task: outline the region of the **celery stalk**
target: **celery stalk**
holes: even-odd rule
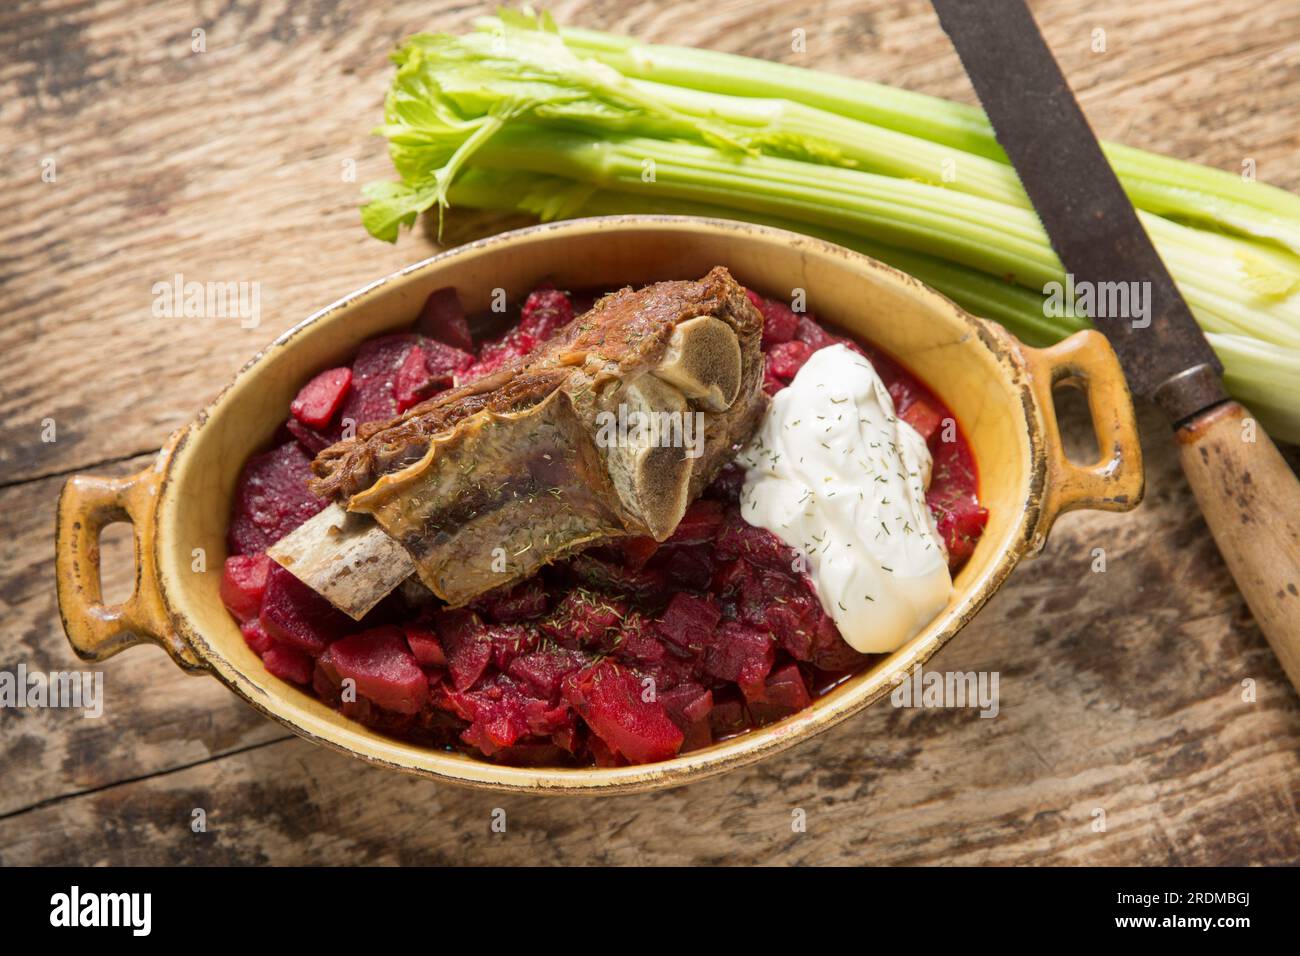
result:
[[[975,315],[1000,323],[1027,344],[1043,347],[1089,325],[1085,318],[1044,316],[1041,295],[994,276],[932,256],[872,241],[857,235],[772,216],[747,215],[745,219],[822,238],[875,258],[923,281]],[[547,175],[476,168],[459,180],[449,194],[453,206],[534,214],[543,220],[634,213],[734,218],[734,211],[728,207],[643,194],[623,194]],[[1225,366],[1225,380],[1232,394],[1249,406],[1276,439],[1300,444],[1300,428],[1290,396],[1300,394],[1300,350],[1270,347],[1244,336],[1207,333],[1207,338]]]
[[[604,133],[610,141],[643,153],[641,159],[675,163],[665,185],[680,198],[710,200],[725,191],[728,203],[755,213],[779,214],[841,228],[871,229],[896,245],[942,248],[956,261],[995,272],[1007,272],[1034,288],[1058,277],[1061,269],[1010,166],[979,156],[956,156],[947,147],[790,101],[703,93],[653,82],[629,80],[605,66],[576,58],[556,33],[506,25],[501,35],[416,35],[397,57],[401,67],[390,98],[388,122],[382,129],[393,144],[395,163],[406,178],[418,178],[422,168],[440,168],[457,136],[489,118],[508,113],[534,130],[525,137],[509,136],[510,162],[529,162],[534,170],[602,182],[617,158],[604,144],[566,146],[566,135]],[[1282,345],[1300,319],[1300,302],[1288,302],[1290,292],[1300,287],[1300,261],[1291,253],[1240,238],[1197,231],[1158,216],[1142,214],[1145,226],[1213,330],[1253,334]],[[836,202],[827,188],[857,194],[876,205],[840,211],[869,215],[852,223],[824,218]],[[782,198],[746,188],[749,179],[781,181],[786,191]],[[1016,207],[1012,210],[945,195],[948,190]],[[1268,289],[1250,309],[1238,309],[1236,300]],[[845,171],[855,169],[892,178],[872,181]],[[718,147],[719,152],[688,150],[689,142]],[[901,239],[896,232],[910,217],[911,238]],[[1012,253],[1019,260],[993,259],[988,253]],[[480,164],[498,154],[495,148],[479,155]],[[781,165],[776,159],[806,160],[802,165]],[[931,217],[926,223],[912,215],[921,208]],[[625,178],[641,172],[623,163]],[[579,166],[557,167],[575,157]],[[391,216],[382,223],[395,235]],[[822,191],[800,190],[814,182]]]
[[[515,169],[559,176],[625,192],[712,203],[748,214],[776,216],[822,228],[866,234],[891,246],[939,255],[954,262],[1012,280],[1035,291],[1064,279],[1064,272],[1035,215],[1029,210],[908,180],[766,156],[727,156],[711,148],[639,137],[597,137],[518,124],[505,129],[480,149],[474,161],[482,168]],[[1243,309],[1249,290],[1236,277],[1235,265],[1198,251],[1192,254],[1165,233],[1186,228],[1161,220],[1152,236],[1197,316],[1207,330],[1232,334],[1251,333],[1285,345],[1288,331],[1300,324],[1293,296],[1278,302],[1262,299]],[[1199,235],[1197,242],[1236,243],[1231,237]],[[654,181],[644,179],[652,167]]]
[[[417,34],[392,56],[398,66],[381,127],[401,182],[370,184],[362,220],[372,234],[391,241],[424,210],[459,205],[526,211],[544,218],[645,210],[702,214],[767,222],[830,239],[899,267],[1033,343],[1048,343],[1084,325],[1084,319],[1045,314],[1043,288],[1064,278],[1061,265],[979,110],[906,91],[720,53],[649,45],[592,31],[559,30],[547,19],[506,12],[465,36]],[[1300,349],[1296,345],[1300,314],[1300,199],[1217,171],[1122,147],[1106,148],[1159,251],[1225,366],[1227,386],[1254,409],[1278,438],[1300,441]]]
[[[721,52],[638,42],[630,38],[567,26],[558,32],[571,49],[615,68],[624,76],[694,89],[702,92],[787,99],[872,125],[913,135],[958,151],[1006,163],[1006,159],[981,109],[889,86]],[[1104,151],[1134,203],[1148,211],[1283,244],[1300,253],[1300,197],[1238,175],[1112,143],[1103,143]],[[484,30],[499,29],[500,20],[482,17],[477,24]]]

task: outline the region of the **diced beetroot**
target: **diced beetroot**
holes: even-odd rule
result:
[[[713,706],[712,693],[700,684],[689,682],[668,691],[661,692],[658,696],[670,718],[683,730],[691,723],[707,718]]]
[[[683,732],[684,738],[679,753],[685,753],[705,748],[713,744],[713,736],[711,720],[707,718],[690,724]]]
[[[465,311],[455,288],[447,287],[433,291],[427,299],[416,322],[416,330],[432,339],[465,352],[472,352],[474,347]]]
[[[612,750],[633,763],[646,763],[667,759],[677,754],[684,740],[683,732],[672,722],[659,699],[643,700],[642,681],[631,671],[607,660],[583,670],[565,681],[564,695],[601,740]]]
[[[811,697],[798,666],[792,663],[774,670],[768,677],[765,683],[767,704],[782,708],[791,713],[802,709],[811,703]]]
[[[950,568],[957,568],[967,560],[973,552],[987,522],[988,512],[982,507],[971,501],[963,499],[954,503],[941,513],[936,523],[940,535],[943,539],[948,553]]]
[[[565,678],[581,669],[590,660],[582,652],[561,647],[545,647],[517,657],[508,664],[507,673],[528,685],[539,697],[549,700],[557,698]]]
[[[660,695],[660,699],[673,722],[682,730],[684,737],[682,752],[698,749],[712,744],[712,730],[710,722],[710,715],[713,709],[713,693],[696,683],[686,683]]]
[[[745,483],[746,473],[744,469],[734,464],[727,464],[719,472],[717,476],[707,490],[709,496],[725,503],[737,504]]]
[[[408,646],[402,631],[394,626],[383,626],[343,638],[333,643],[320,659],[321,668],[339,682],[350,677],[355,683],[357,694],[385,709],[404,714],[418,713],[428,696],[428,680]]]
[[[637,571],[604,561],[588,553],[579,555],[570,562],[570,569],[585,584],[596,589],[628,595],[637,598],[648,598],[663,592],[666,582],[663,573],[648,567]]]
[[[311,685],[313,690],[322,701],[332,708],[338,709],[341,705],[341,693],[339,685],[320,665],[318,658],[313,671]]]
[[[235,555],[226,559],[220,588],[220,596],[227,609],[241,622],[256,619],[260,611],[270,571],[271,559],[265,553],[254,555]]]
[[[851,351],[865,358],[868,357],[864,348],[851,338],[843,337],[833,339],[832,344],[842,345]]]
[[[797,340],[804,342],[812,347],[813,352],[841,341],[821,327],[813,316],[809,314],[799,315],[798,324],[795,336]]]
[[[945,502],[963,499],[974,501],[978,484],[976,467],[973,455],[963,437],[959,433],[953,442],[941,441],[935,443],[931,450],[933,457],[932,480],[927,497],[933,507],[936,501]]]
[[[391,418],[397,414],[394,381],[398,371],[406,360],[411,350],[419,344],[419,336],[409,333],[399,333],[370,339],[362,345],[352,366],[353,378],[352,387],[341,410],[341,420],[359,425]]]
[[[410,732],[416,719],[415,715],[405,714],[380,707],[364,696],[359,696],[354,700],[344,700],[340,706],[340,710],[346,717],[385,734],[394,735],[404,735]]]
[[[615,653],[619,659],[637,666],[655,664],[663,661],[668,653],[666,646],[660,641],[656,631],[637,615],[632,615],[623,625]]]
[[[410,350],[395,374],[393,380],[393,395],[397,412],[401,413],[412,407],[434,392],[436,385],[430,378],[423,349],[417,345]]]
[[[715,740],[731,736],[744,731],[749,726],[749,713],[742,698],[733,691],[721,695],[715,694],[713,707],[708,718]]]
[[[786,382],[790,382],[815,351],[807,343],[797,340],[775,344],[766,354],[766,369],[779,379]]]
[[[467,368],[474,363],[473,355],[440,342],[426,339],[423,343],[412,348],[395,374],[393,382],[393,395],[398,413],[403,412],[449,387],[453,384],[455,374]]]
[[[510,623],[532,619],[540,616],[547,611],[549,600],[546,589],[541,580],[530,579],[508,588],[494,590],[476,601],[474,607],[491,620],[497,623]]]
[[[476,381],[493,373],[513,363],[529,354],[539,345],[541,340],[530,334],[516,328],[504,336],[484,344],[479,351],[477,360],[474,364],[456,372],[454,378],[455,385],[460,386]]]
[[[783,575],[779,576],[756,568],[754,573],[742,578],[739,594],[733,596],[734,604],[732,617],[759,630],[769,630],[767,619],[767,612],[771,604],[778,597],[767,589],[774,581],[786,586],[790,580]]]
[[[572,305],[567,294],[556,289],[540,288],[530,293],[522,309],[521,320],[518,327],[521,332],[531,336],[538,342],[544,341],[573,318]]]
[[[300,685],[312,684],[314,662],[308,655],[294,648],[280,643],[273,642],[262,654],[262,660],[268,672],[281,679]]]
[[[457,373],[455,377],[455,384],[461,385],[474,381],[520,359],[534,351],[543,340],[517,326],[504,335],[483,345],[479,350],[477,363]]]
[[[305,425],[291,416],[286,422],[286,428],[302,447],[307,454],[314,457],[337,440],[334,436]]]
[[[750,290],[746,290],[749,298],[763,316],[762,348],[766,350],[775,344],[789,341],[794,338],[798,325],[799,317],[788,307],[779,301],[766,299]]]
[[[538,624],[544,635],[562,646],[571,648],[586,647],[605,649],[613,644],[618,635],[619,626],[628,612],[626,601],[578,589],[570,591],[547,618]]]
[[[451,675],[453,688],[459,692],[474,686],[487,671],[492,658],[492,644],[486,640],[474,640],[459,646],[456,653],[448,657],[448,667]]]
[[[684,739],[681,749],[681,753],[702,749],[709,746],[713,743],[713,732],[711,718],[712,707],[710,704],[710,714],[703,719],[695,721],[683,729]]]
[[[811,663],[820,670],[836,672],[852,670],[862,665],[867,659],[867,655],[863,655],[845,642],[829,615],[824,615],[815,634]]]
[[[532,734],[544,737],[560,734],[566,735],[576,726],[577,718],[571,706],[565,700],[552,704],[545,700],[529,698],[525,703],[524,712],[529,729]]]
[[[797,315],[797,327],[793,338],[808,345],[812,352],[835,345],[843,345],[852,351],[875,362],[878,356],[869,353],[854,340],[832,334],[819,324],[815,317],[810,314]],[[876,369],[887,384],[889,384],[888,369]]]
[[[588,745],[594,765],[599,768],[614,768],[627,765],[629,761],[610,747],[598,736],[592,734],[588,739]]]
[[[535,649],[539,643],[540,637],[536,627],[520,623],[493,624],[486,629],[486,640],[490,643],[492,650],[492,662],[496,669],[504,671],[512,660]]]
[[[567,753],[570,757],[577,754],[585,748],[589,732],[572,707],[565,701],[561,701],[558,706],[563,708],[565,712],[565,722],[550,734],[550,738],[554,745]],[[570,763],[571,759],[565,759],[564,763]]]
[[[452,696],[456,692],[449,678],[435,684],[430,685],[430,708],[440,710],[454,718],[460,716],[460,710]]]
[[[505,352],[498,352],[486,359],[481,359],[455,375],[454,384],[458,387],[478,381],[503,367],[518,356]]]
[[[448,660],[435,632],[430,628],[421,626],[417,624],[408,624],[403,626],[403,632],[409,647],[416,661],[422,665],[430,665],[438,667],[446,667]]]
[[[454,688],[458,691],[463,691],[475,684],[484,673],[492,657],[492,644],[487,638],[486,629],[478,615],[465,609],[445,609],[435,614],[434,625],[445,652]]]
[[[428,340],[422,344],[421,349],[425,359],[425,366],[436,391],[451,386],[456,373],[465,369],[475,363],[473,354],[440,342]]]
[[[713,642],[715,631],[722,617],[721,611],[716,601],[710,596],[699,596],[684,592],[677,592],[672,596],[657,626],[658,633],[666,641],[682,651],[697,654]]]
[[[765,320],[762,338],[763,346],[767,347],[792,340],[796,333],[798,325],[798,316],[781,303],[769,301],[764,312]]]
[[[320,429],[328,426],[343,403],[351,385],[353,374],[349,367],[340,367],[321,372],[313,378],[300,390],[290,406],[292,416],[308,427]]]
[[[797,554],[778,537],[766,529],[748,524],[737,510],[729,510],[725,515],[723,524],[716,539],[716,553],[720,560],[728,561],[740,557],[757,567],[793,573]]]
[[[791,656],[800,661],[809,661],[812,657],[815,643],[825,613],[818,598],[807,586],[797,589],[791,587],[791,593],[781,595],[780,599],[767,605],[764,614],[764,622],[777,641]],[[768,581],[768,586],[772,588],[772,582]]]
[[[735,558],[720,566],[712,580],[712,591],[720,600],[724,618],[732,620],[739,616],[739,609],[745,594],[752,590],[755,578],[755,570],[748,562],[740,558]]]
[[[770,634],[737,622],[724,622],[718,628],[711,643],[704,651],[702,662],[704,672],[719,679],[733,682],[740,686],[748,700],[763,700],[764,681],[775,661],[774,645]]]
[[[682,708],[681,713],[684,719],[693,722],[707,719],[713,708],[713,699],[712,692],[707,690],[693,700],[687,700]]]
[[[506,356],[508,361],[513,361],[531,354],[541,343],[535,336],[516,328],[501,339],[492,342],[486,343],[480,351],[480,358],[489,359],[497,355]]]
[[[987,511],[979,504],[975,494],[978,482],[974,457],[960,434],[954,442],[936,441],[932,446],[933,461],[931,486],[927,496],[927,501],[948,551],[949,565],[954,571],[962,565],[973,552],[987,521]]]
[[[700,497],[689,506],[671,537],[665,543],[674,545],[693,544],[700,544],[713,541],[723,522],[723,507],[720,501]]]
[[[692,588],[708,587],[713,577],[714,569],[710,545],[696,545],[694,546],[680,546],[666,549],[658,564],[672,582],[679,587]]]
[[[637,663],[633,668],[635,672],[644,678],[653,678],[657,692],[662,693],[694,680],[698,677],[698,659],[678,657],[676,652],[669,651],[660,660],[647,663]],[[667,649],[669,645],[665,643],[661,645]]]
[[[277,640],[313,656],[318,656],[326,650],[330,643],[340,637],[351,627],[353,622],[291,573],[278,565],[271,564],[260,616],[261,624],[268,634]]]
[[[255,618],[240,624],[241,632],[247,645],[260,657],[276,642],[266,633],[259,620]]]
[[[477,690],[465,692],[453,691],[450,695],[463,717],[472,722],[460,737],[490,757],[502,748],[512,745],[530,733],[529,717],[529,704],[532,699],[525,695],[518,683],[503,675],[497,675]]]
[[[938,430],[944,420],[945,414],[924,398],[918,397],[899,413],[899,417],[917,431],[927,443]]]
[[[324,508],[327,502],[310,495],[306,482],[311,476],[311,459],[296,441],[291,441],[253,458],[245,465],[238,483],[228,537],[229,550],[235,554],[247,555],[260,553]]]

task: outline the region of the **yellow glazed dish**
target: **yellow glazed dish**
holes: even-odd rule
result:
[[[1111,347],[1098,332],[1082,332],[1048,349],[1030,349],[997,325],[971,316],[920,282],[877,261],[820,240],[752,224],[685,217],[623,216],[569,221],[515,231],[463,246],[376,281],[309,317],[258,354],[195,420],[172,436],[151,468],[121,480],[75,475],[63,488],[58,513],[57,578],[60,609],[69,642],[83,660],[100,661],[135,643],[157,643],[186,671],[216,677],[260,711],[304,737],[381,766],[478,787],[535,792],[622,793],[674,786],[739,767],[783,750],[857,713],[929,658],[967,623],[1025,554],[1040,549],[1056,516],[1073,509],[1127,510],[1138,505],[1144,488],[1141,455],[1129,392]],[[495,287],[514,297],[549,275],[559,287],[611,287],[702,275],[721,263],[743,284],[780,299],[802,287],[819,318],[896,356],[954,412],[974,452],[988,525],[972,556],[956,576],[954,595],[941,614],[907,644],[786,719],[662,763],[614,768],[513,768],[390,739],[337,713],[309,694],[272,676],[248,646],[218,595],[232,495],[243,463],[270,440],[299,386],[314,374],[346,359],[365,339],[409,325],[432,290],[454,285],[469,312],[486,310]],[[122,605],[103,605],[99,585],[99,531],[119,519],[135,526],[135,593]],[[1064,455],[1053,408],[1052,389],[1068,383],[1086,391],[1101,457],[1091,465],[1073,465]],[[205,549],[207,572],[191,571],[195,548]]]

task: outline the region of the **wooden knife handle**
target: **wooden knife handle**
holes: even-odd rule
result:
[[[1176,431],[1181,463],[1212,534],[1255,619],[1274,650],[1293,686],[1300,692],[1300,482],[1261,427],[1240,404],[1229,401],[1206,412]]]

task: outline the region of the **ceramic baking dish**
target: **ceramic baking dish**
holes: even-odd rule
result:
[[[864,256],[819,240],[752,224],[683,217],[627,216],[568,221],[511,232],[454,249],[367,285],[291,328],[250,361],[192,423],[172,436],[151,468],[122,479],[77,475],[66,483],[59,502],[57,564],[60,609],[69,641],[80,658],[98,662],[135,643],[157,643],[186,671],[214,676],[260,711],[303,736],[374,764],[475,786],[526,791],[618,793],[678,785],[768,757],[849,717],[887,693],[896,681],[927,660],[968,622],[1024,555],[1039,549],[1058,514],[1077,508],[1128,510],[1140,501],[1144,477],[1131,400],[1114,354],[1102,335],[1084,331],[1046,350],[1026,347],[998,325],[974,318],[917,280]],[[317,371],[343,363],[365,338],[409,325],[432,290],[454,285],[469,312],[484,310],[497,287],[516,297],[547,276],[561,287],[609,287],[702,275],[715,264],[727,265],[742,284],[783,299],[800,287],[820,319],[891,352],[935,392],[958,418],[975,453],[989,524],[971,559],[955,578],[955,594],[946,609],[907,645],[780,722],[659,764],[606,769],[516,768],[396,741],[343,717],[303,691],[271,676],[247,645],[218,595],[233,490],[244,461],[270,441],[298,387]],[[100,596],[98,536],[104,525],[123,519],[135,526],[135,593],[121,605],[105,606]],[[1095,464],[1073,465],[1062,452],[1051,390],[1067,382],[1085,390],[1101,455]],[[206,572],[192,571],[196,547],[206,554]]]

